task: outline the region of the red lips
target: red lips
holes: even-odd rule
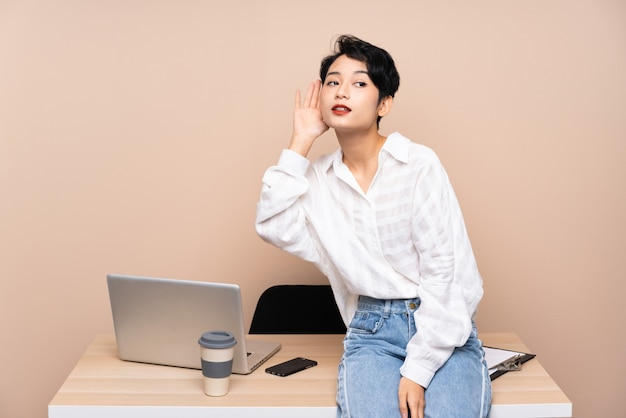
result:
[[[351,110],[349,107],[348,107],[344,105],[339,105],[341,104],[333,106],[332,111],[334,114],[339,115],[344,115],[352,111]]]

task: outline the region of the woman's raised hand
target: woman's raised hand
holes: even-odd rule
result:
[[[293,122],[293,131],[289,147],[292,150],[306,156],[317,138],[330,128],[323,120],[320,108],[320,98],[321,80],[316,80],[310,84],[303,102],[302,103],[300,90],[296,91]]]

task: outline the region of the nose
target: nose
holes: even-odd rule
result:
[[[349,99],[349,86],[346,84],[342,84],[337,87],[336,94],[336,98],[339,99]]]

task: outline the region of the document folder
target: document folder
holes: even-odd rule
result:
[[[485,352],[485,357],[490,374],[490,378],[492,381],[497,378],[510,371],[516,371],[521,370],[522,364],[536,357],[537,355],[492,347],[485,346],[483,348]]]

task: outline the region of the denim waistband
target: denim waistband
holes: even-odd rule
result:
[[[365,296],[359,296],[358,305],[358,310],[375,311],[385,313],[395,313],[412,312],[419,308],[420,302],[420,298],[402,299],[378,299]]]

